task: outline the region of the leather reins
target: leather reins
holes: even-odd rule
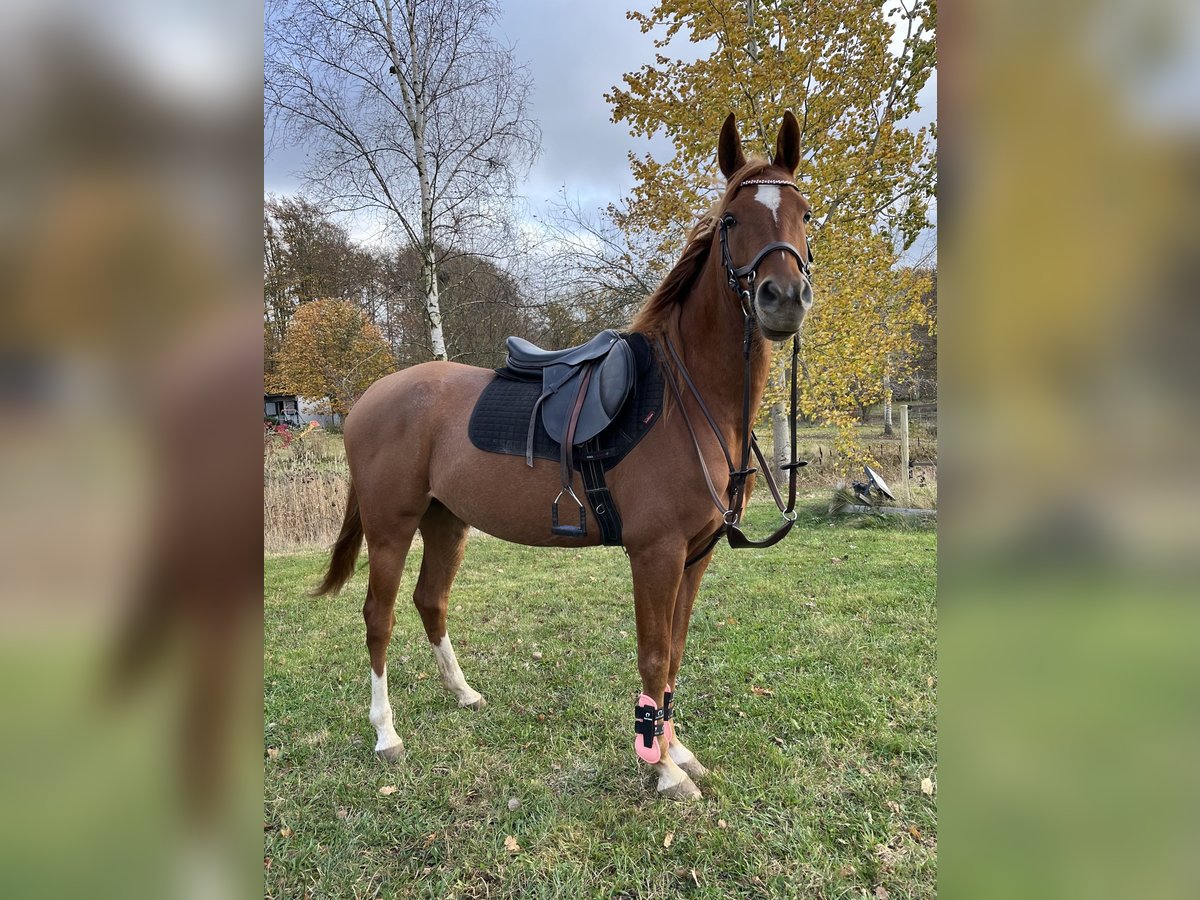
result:
[[[765,245],[747,266],[735,267],[728,249],[728,228],[737,224],[735,218],[727,213],[720,220],[719,227],[722,261],[730,287],[739,300],[745,323],[743,344],[744,378],[740,466],[735,466],[729,446],[669,336],[664,331],[663,340],[675,369],[699,407],[722,450],[728,469],[730,503],[726,506],[716,489],[704,457],[697,433],[685,406],[681,389],[670,371],[666,372],[666,379],[684,418],[711,498],[722,519],[722,524],[701,549],[687,560],[685,568],[706,557],[724,535],[732,548],[768,548],[787,536],[796,519],[797,470],[808,463],[797,459],[797,376],[799,349],[798,335],[793,335],[792,348],[789,423],[791,450],[789,462],[781,467],[789,472],[788,499],[785,506],[777,484],[750,427],[753,336],[757,321],[751,292],[759,265],[768,254],[777,250],[788,253],[795,257],[803,274],[808,278],[813,257],[810,248],[807,261],[793,244],[778,241]],[[745,487],[748,477],[759,470],[750,466],[751,452],[761,468],[772,497],[784,520],[774,532],[761,540],[752,540],[741,530],[741,518],[745,501]],[[792,181],[753,179],[738,185],[761,184],[787,185],[800,190]],[[748,287],[740,285],[744,277]]]

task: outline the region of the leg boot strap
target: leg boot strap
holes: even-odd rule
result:
[[[656,739],[664,734],[664,711],[658,707],[654,700],[643,693],[635,706],[635,750],[639,758],[649,763],[657,763],[661,757],[661,745]]]

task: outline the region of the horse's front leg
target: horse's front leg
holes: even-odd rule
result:
[[[672,622],[683,574],[686,548],[659,545],[630,552],[634,591],[639,671],[642,683],[642,693],[635,706],[635,751],[639,759],[655,767],[659,776],[657,791],[670,799],[700,798],[700,791],[669,754],[663,719],[663,704],[672,658]]]
[[[671,634],[672,638],[671,660],[668,672],[667,689],[673,696],[666,715],[671,716],[676,705],[675,690],[694,602],[703,576],[712,558],[712,553],[683,571],[673,613]],[[675,731],[673,719],[668,719],[663,723],[669,757],[692,778],[706,776],[707,770],[678,738]]]

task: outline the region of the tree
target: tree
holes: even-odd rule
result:
[[[787,108],[799,116],[805,153],[796,176],[815,210],[810,240],[817,258],[817,303],[803,331],[802,405],[806,415],[843,426],[842,448],[850,451],[851,410],[882,398],[885,378],[898,379],[912,350],[912,328],[925,318],[922,280],[894,270],[900,254],[925,226],[935,175],[932,129],[906,129],[904,119],[918,110],[917,95],[935,66],[934,0],[901,0],[898,5],[841,0],[818,4],[779,0],[662,0],[649,12],[628,14],[646,32],[661,31],[656,62],[628,75],[607,94],[616,122],[627,122],[633,135],[667,134],[675,148],[671,160],[629,156],[637,184],[612,217],[635,246],[651,247],[656,255],[676,256],[688,228],[718,195],[713,139],[728,112],[736,112],[746,146],[770,154],[776,124]],[[713,48],[706,55],[671,58],[666,52],[681,30],[695,44]],[[768,392],[768,405],[778,403],[786,380],[777,374]]]
[[[376,326],[368,321],[354,304],[343,300],[323,299],[305,303],[293,314],[284,342],[275,359],[276,372],[268,378],[268,387],[274,391],[296,394],[319,403],[333,413],[344,416],[362,393],[377,379],[396,370],[389,346]]]
[[[320,298],[344,299],[360,303],[371,315],[378,304],[379,284],[378,262],[370,253],[352,242],[345,229],[333,222],[323,208],[303,197],[268,198],[264,202],[264,359],[269,374],[273,370],[274,356],[282,345],[293,313],[302,304]]]
[[[540,133],[528,114],[529,76],[514,61],[511,49],[495,42],[489,33],[499,14],[491,0],[271,0],[265,32],[265,108],[276,138],[305,144],[309,158],[308,184],[327,202],[346,211],[374,210],[415,249],[421,262],[424,310],[434,358],[447,359],[439,286],[439,248],[465,251],[502,225],[511,198],[539,149]]]
[[[450,360],[478,366],[493,367],[502,365],[505,357],[504,340],[508,335],[529,333],[531,318],[515,278],[488,259],[470,254],[447,256],[439,273],[443,281],[442,304],[447,331],[446,352]],[[388,306],[389,322],[400,324],[399,336],[405,336],[404,324],[413,321],[413,297],[420,294],[421,276],[420,262],[415,251],[406,248],[389,256],[385,266],[386,282],[391,300]],[[429,360],[432,353],[427,341],[418,342],[411,339],[392,344],[398,360],[404,366]]]

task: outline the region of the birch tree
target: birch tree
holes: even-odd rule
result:
[[[425,313],[433,358],[447,359],[438,270],[447,253],[478,251],[489,234],[504,225],[509,204],[539,150],[540,131],[529,115],[530,78],[507,47],[491,36],[499,10],[490,0],[268,0],[265,30],[265,113],[273,142],[301,145],[307,153],[307,189],[329,207],[346,212],[374,212],[421,256]]]

